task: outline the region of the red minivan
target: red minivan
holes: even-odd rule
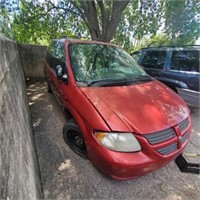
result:
[[[164,166],[177,157],[183,150],[190,139],[191,131],[191,121],[190,112],[184,101],[174,92],[161,83],[145,73],[138,65],[131,56],[122,49],[114,45],[96,41],[89,41],[62,39],[53,40],[48,49],[46,55],[44,69],[47,79],[49,91],[53,91],[56,97],[66,114],[67,121],[63,128],[63,133],[64,139],[74,152],[83,157],[87,157],[96,167],[109,176],[115,179],[128,179],[137,177],[146,174]]]

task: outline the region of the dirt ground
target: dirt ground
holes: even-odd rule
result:
[[[65,143],[62,136],[62,128],[65,122],[64,114],[62,112],[53,94],[48,93],[46,89],[47,87],[46,83],[43,82],[27,83],[27,91],[32,118],[37,151],[43,187],[44,197],[46,199],[130,199],[140,199],[144,200],[148,199],[169,200],[177,200],[200,199],[200,175],[181,173],[174,162],[161,169],[142,177],[133,180],[121,181],[112,180],[101,173],[88,160],[81,158],[74,153]],[[189,144],[185,150],[184,155],[188,161],[192,161],[200,163],[200,109],[191,108],[193,125],[192,132],[193,132],[191,140]]]

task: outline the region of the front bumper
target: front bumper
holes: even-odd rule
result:
[[[103,149],[97,144],[95,145],[96,150],[91,151],[89,154],[89,158],[94,165],[98,168],[105,174],[109,176],[114,179],[117,179],[122,180],[136,178],[143,175],[147,174],[160,168],[166,165],[176,158],[183,150],[185,148],[186,144],[180,149],[166,156],[159,155],[155,151],[146,153],[146,152],[127,153],[116,152]],[[98,145],[98,149],[97,147],[96,145]]]
[[[200,92],[195,91],[186,89],[178,88],[176,88],[178,92],[178,93],[185,101],[188,105],[200,108]]]
[[[140,135],[141,136],[136,136],[142,148],[140,152],[127,153],[121,152],[117,152],[109,150],[97,143],[96,139],[91,140],[88,150],[88,154],[89,158],[93,164],[105,174],[114,179],[122,180],[135,178],[149,173],[158,169],[168,164],[182,153],[188,142],[191,136],[191,121],[189,117],[189,124],[185,130],[184,129],[183,135],[187,135],[187,139],[183,141],[182,139],[180,142],[180,137],[171,140],[174,144],[175,139],[177,144],[177,149],[164,155],[164,154],[160,153],[160,145],[151,145],[144,136]],[[169,145],[170,140],[167,140],[167,142],[164,142],[164,145]]]

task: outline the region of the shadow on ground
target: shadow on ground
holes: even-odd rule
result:
[[[46,83],[41,82],[27,83],[27,93],[31,112],[37,150],[43,186],[44,195],[45,199],[137,199],[155,199],[170,200],[177,199],[181,200],[196,199],[200,199],[200,175],[185,174],[180,172],[173,161],[167,166],[155,172],[134,180],[122,181],[117,181],[109,179],[102,174],[91,164],[89,160],[83,159],[77,156],[65,143],[62,136],[62,128],[65,122],[64,116],[56,100],[52,94],[47,92],[47,87]],[[184,154],[189,161],[195,161],[200,163],[200,132],[199,121],[200,117],[198,109],[192,108],[191,107],[193,123],[193,133],[191,141],[186,149]]]

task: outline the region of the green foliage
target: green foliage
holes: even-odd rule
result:
[[[55,38],[59,38],[65,36],[73,37],[74,35],[70,29],[70,23],[66,23],[69,21],[67,20],[65,15],[62,11],[56,12],[56,10],[50,8],[50,3],[49,5],[47,1],[42,4],[34,4],[31,2],[25,1],[21,1],[20,8],[20,13],[15,15],[14,17],[14,21],[12,27],[16,41],[24,43],[39,44],[45,45],[48,44],[51,39]]]
[[[199,38],[199,26],[200,16],[199,12],[200,8],[200,0],[131,0],[122,13],[121,20],[112,41],[113,42],[123,47],[128,51],[132,51],[134,49],[151,45],[161,45],[192,44]],[[93,21],[94,16],[86,18],[83,15],[85,11],[82,6],[94,6],[94,5],[80,1],[64,0],[59,0],[57,4],[50,0],[41,1],[37,0],[0,0],[0,31],[8,37],[22,43],[43,44],[48,44],[51,39],[66,36],[70,38],[92,38],[91,32],[88,28],[88,19],[91,19],[91,24]],[[103,33],[102,28],[109,26],[107,22],[102,20],[102,10],[104,10],[104,18],[108,20],[111,12],[112,14],[112,6],[113,1],[105,1],[102,8],[101,2],[95,1],[95,7],[97,16],[97,20],[99,29],[98,31]]]
[[[1,8],[0,11],[0,32],[4,34],[6,36],[10,38],[12,38],[12,32],[10,31],[9,22],[10,20],[8,16],[8,13],[5,9]]]
[[[122,46],[128,51],[131,51],[136,44],[133,44],[130,40],[134,38],[134,41],[142,41],[146,34],[147,35],[152,36],[156,34],[160,26],[163,13],[161,12],[160,12],[162,7],[162,3],[160,3],[156,0],[144,1],[146,0],[137,1],[139,0],[131,0],[130,4],[128,5],[123,14],[121,22],[117,30],[114,40],[115,41]]]
[[[198,0],[169,0],[167,1],[165,0],[163,10],[165,21],[165,27],[164,31],[169,37],[173,42],[175,44],[193,44],[197,40],[200,35],[199,34],[200,28],[199,30],[200,15],[199,10],[200,12],[200,1]]]
[[[146,38],[144,39],[130,50],[130,52],[136,51],[142,48],[150,47],[154,47],[165,46],[174,45],[173,41],[169,39],[169,37],[167,35],[163,34],[158,34],[154,35],[150,38]]]
[[[115,36],[114,41],[124,47],[128,51],[130,52],[136,49],[149,46],[150,45],[160,46],[161,44],[166,45],[180,45],[193,44],[198,39],[199,35],[199,26],[200,16],[199,12],[200,8],[200,1],[196,0],[167,0],[153,1],[155,0],[147,1],[143,0],[139,1],[132,0],[131,2],[125,10],[123,14],[122,20],[118,28]],[[133,39],[134,42],[130,42],[132,37]],[[159,34],[159,32],[163,34]]]
[[[13,13],[14,14],[18,9],[18,0],[11,0],[13,1],[7,0],[0,0],[0,33],[2,33],[7,37],[11,39],[13,39],[13,33],[11,27],[13,18],[12,20]]]

